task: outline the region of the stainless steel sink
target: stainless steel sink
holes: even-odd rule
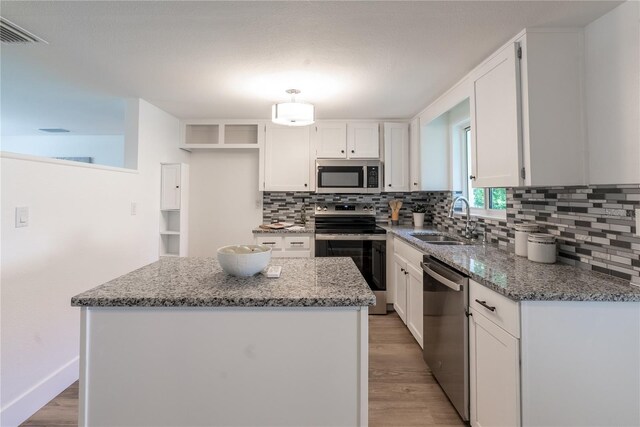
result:
[[[473,245],[478,243],[476,241],[468,240],[449,235],[441,234],[412,234],[412,238],[413,237],[427,243],[435,245]]]

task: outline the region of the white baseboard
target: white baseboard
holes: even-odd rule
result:
[[[76,357],[70,361],[15,399],[4,406],[0,411],[0,425],[3,427],[17,427],[50,401],[61,392],[78,379],[79,375],[79,357]]]

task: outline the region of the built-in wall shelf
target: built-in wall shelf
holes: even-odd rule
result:
[[[161,164],[161,202],[159,231],[160,241],[159,256],[187,256],[187,241],[188,227],[187,223],[188,213],[188,165],[176,163],[170,164]]]
[[[187,151],[196,150],[227,149],[254,149],[262,147],[264,138],[264,124],[257,120],[190,120],[182,122],[182,139],[179,147]]]

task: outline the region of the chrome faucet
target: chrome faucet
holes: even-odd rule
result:
[[[473,237],[473,233],[477,225],[475,223],[472,227],[469,220],[471,219],[470,212],[470,205],[467,199],[462,196],[457,196],[450,205],[448,217],[450,218],[454,218],[454,208],[457,202],[460,200],[465,204],[466,223],[465,226],[464,237],[469,239]]]

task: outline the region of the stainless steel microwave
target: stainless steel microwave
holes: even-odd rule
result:
[[[382,185],[381,166],[381,162],[376,160],[316,160],[316,193],[380,193]]]

